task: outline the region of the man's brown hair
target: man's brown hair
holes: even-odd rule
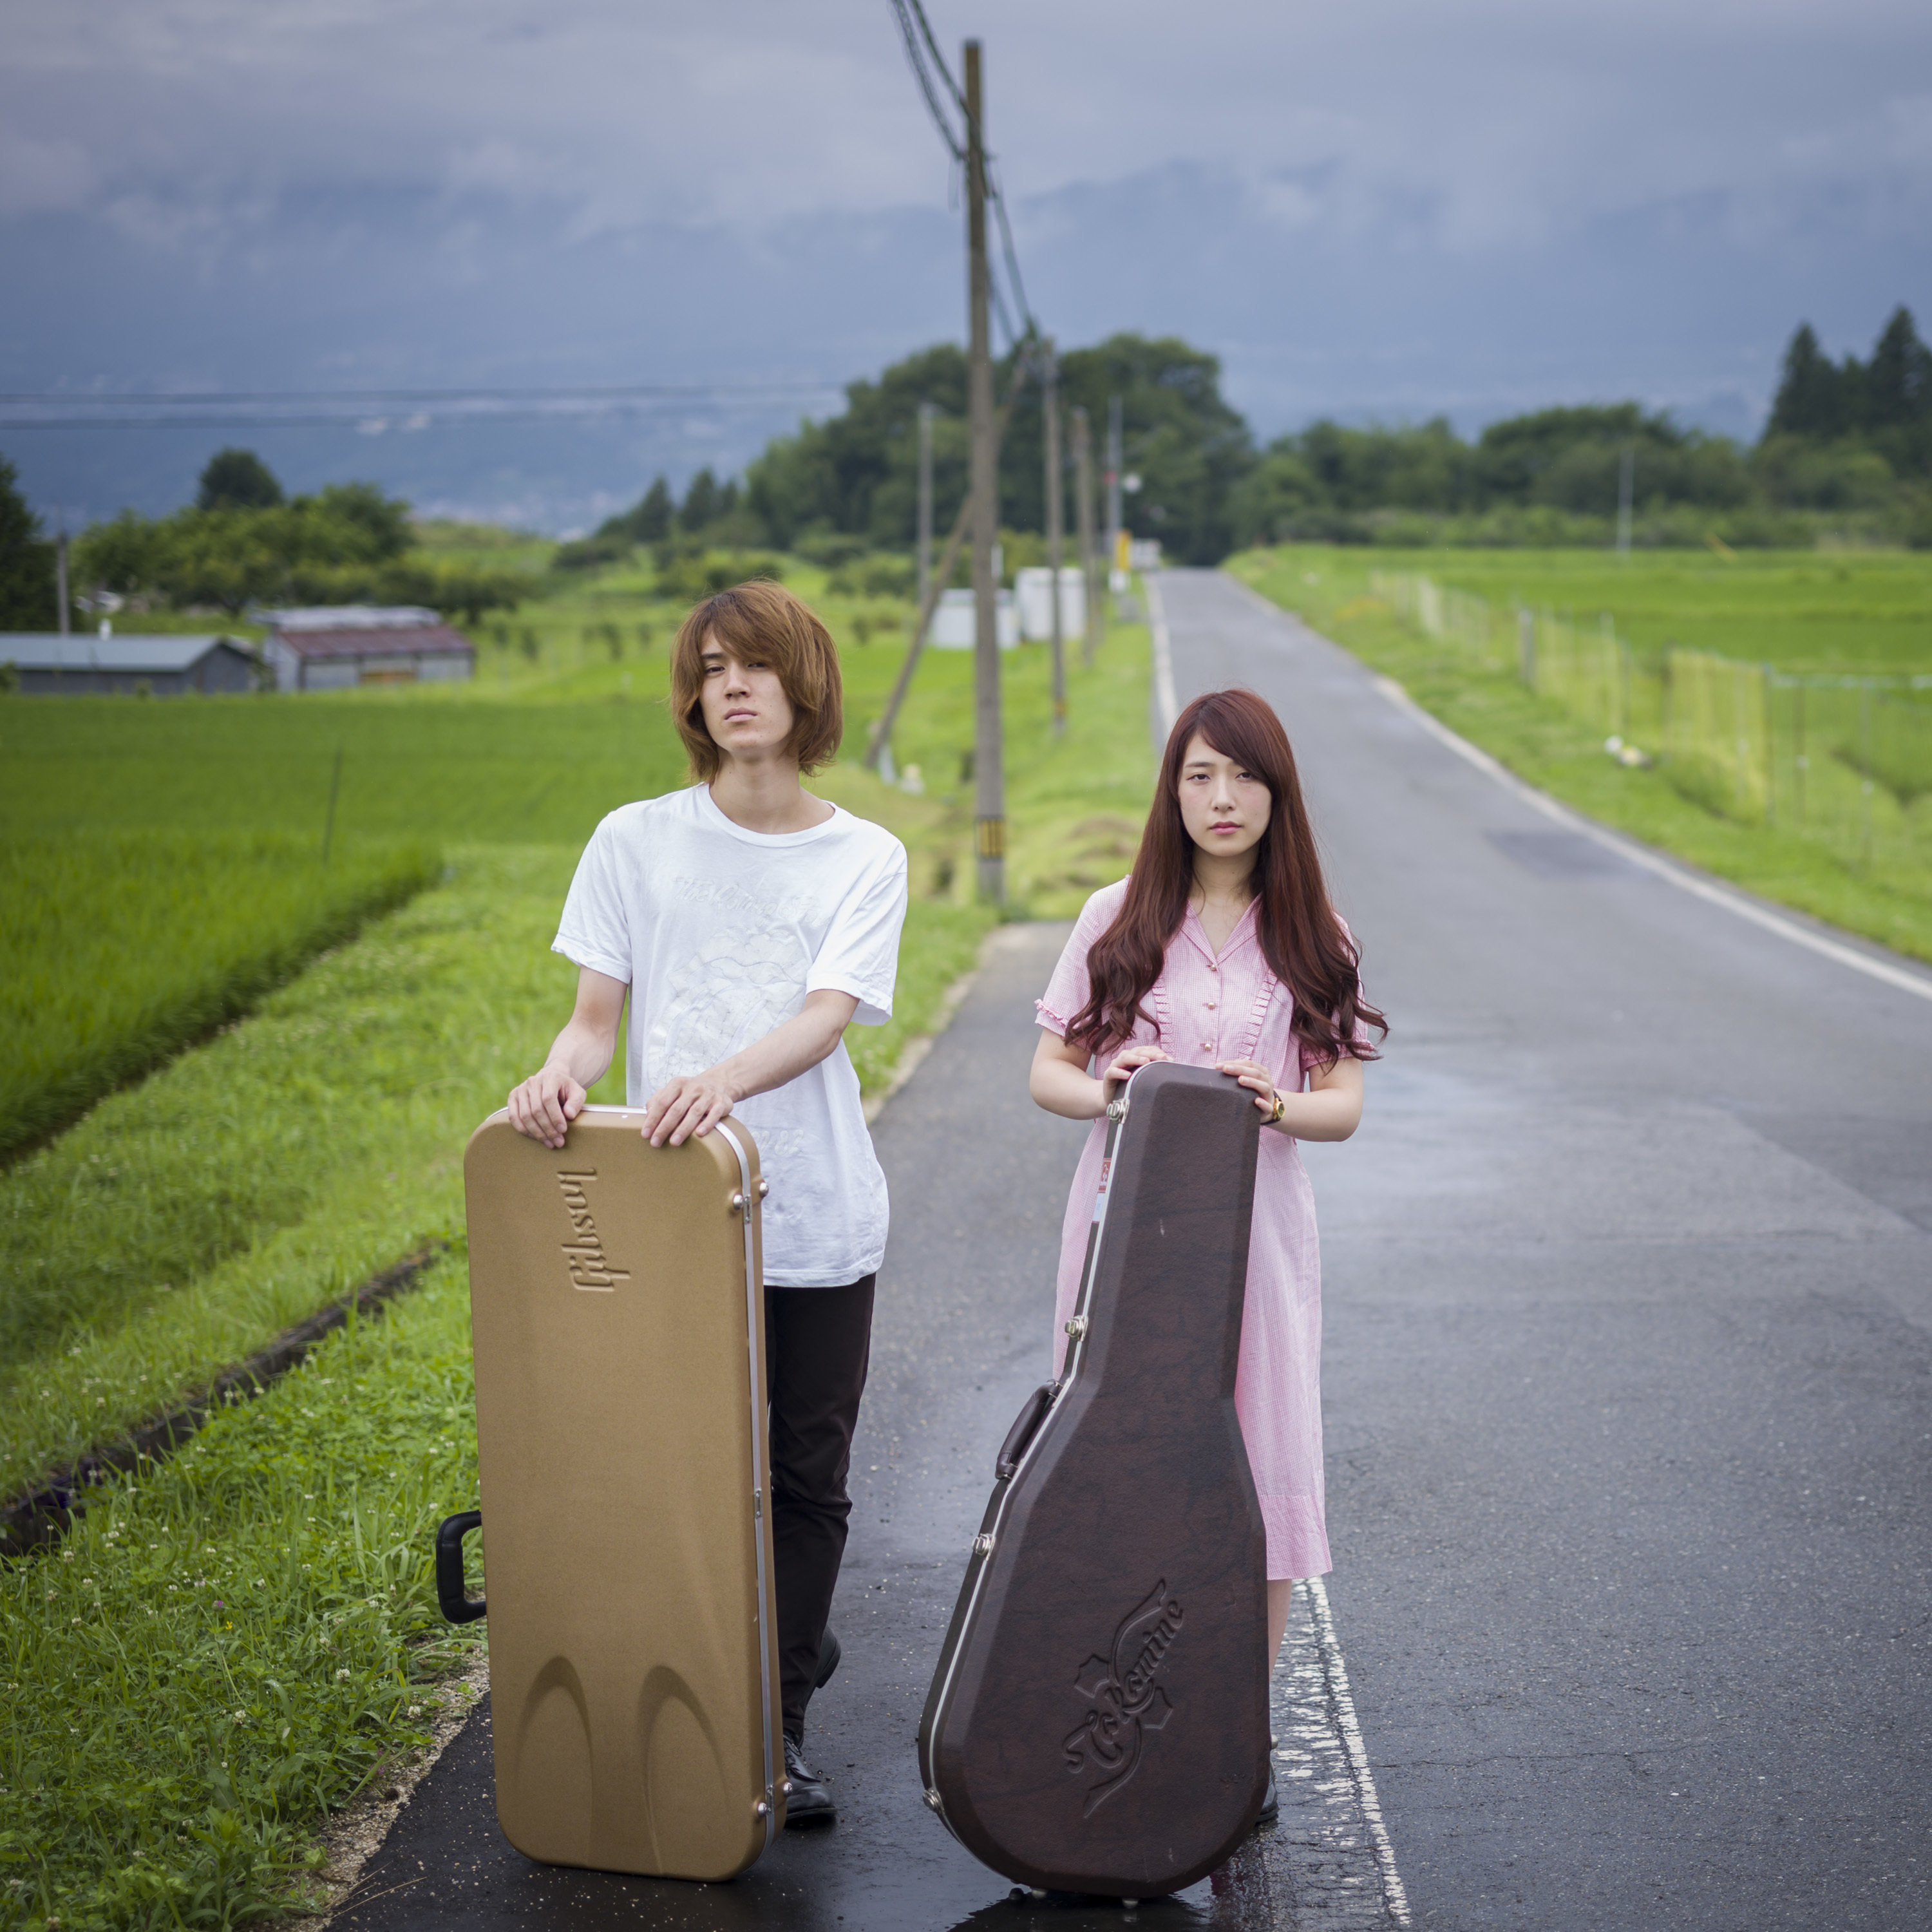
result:
[[[709,597],[692,610],[680,628],[672,652],[670,701],[673,718],[698,782],[710,782],[722,768],[724,755],[704,724],[701,701],[705,643],[713,636],[742,662],[768,667],[776,674],[794,715],[794,728],[784,748],[808,774],[831,760],[842,739],[842,684],[836,646],[824,624],[800,598],[776,582],[756,578]]]

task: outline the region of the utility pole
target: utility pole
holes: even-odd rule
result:
[[[1048,566],[1051,586],[1051,644],[1054,735],[1058,737],[1064,734],[1066,709],[1060,578],[1063,543],[1064,478],[1060,434],[1058,362],[1053,341],[1049,338],[1042,344],[1041,361],[1045,452],[1045,516]]]
[[[982,897],[1003,904],[1005,898],[1005,836],[1000,675],[993,554],[998,537],[997,464],[989,322],[990,286],[986,247],[986,178],[981,44],[969,40],[964,51],[968,152],[966,171],[968,216],[970,340],[969,344],[970,487],[972,504],[972,576],[976,620],[974,782],[977,883]]]
[[[58,634],[64,637],[70,634],[70,627],[68,541],[63,525],[57,536],[56,554]]]
[[[1108,565],[1111,582],[1124,589],[1125,584],[1118,583],[1120,537],[1122,528],[1123,406],[1121,396],[1117,392],[1109,397],[1108,435],[1105,476],[1106,493]]]
[[[1620,558],[1627,560],[1630,551],[1634,494],[1634,444],[1627,442],[1621,452],[1616,541],[1616,550]]]
[[[918,492],[916,546],[918,606],[922,610],[926,607],[930,583],[933,530],[933,424],[936,406],[929,400],[920,403],[918,412]]]
[[[1078,549],[1084,584],[1085,629],[1084,662],[1091,666],[1100,640],[1101,608],[1095,562],[1091,437],[1088,415],[1084,406],[1076,406],[1072,411],[1074,452],[1076,474],[1076,513]]]

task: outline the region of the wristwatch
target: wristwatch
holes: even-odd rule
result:
[[[1270,1124],[1279,1125],[1284,1118],[1286,1096],[1278,1090],[1274,1094]]]

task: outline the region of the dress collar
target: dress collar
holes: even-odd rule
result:
[[[1186,907],[1181,930],[1211,966],[1225,963],[1244,946],[1253,942],[1256,937],[1258,898],[1251,898],[1218,956],[1214,952],[1204,928],[1190,899]]]

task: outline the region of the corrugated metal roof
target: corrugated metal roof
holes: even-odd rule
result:
[[[366,604],[267,610],[254,614],[257,620],[281,631],[376,630],[440,626],[440,613],[424,607],[376,607]]]
[[[349,628],[275,632],[274,638],[302,658],[452,654],[473,655],[473,646],[466,638],[448,627],[439,623],[425,626]]]
[[[225,644],[244,657],[253,658],[256,653],[244,640],[223,635],[116,634],[104,638],[92,634],[0,633],[0,663],[11,663],[21,670],[84,672],[92,670],[132,675],[182,674],[188,670],[218,646]]]

